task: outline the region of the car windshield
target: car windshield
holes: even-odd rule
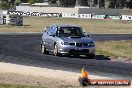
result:
[[[85,37],[85,35],[83,31],[82,32],[82,28],[78,27],[61,27],[59,28],[58,29],[58,36],[61,37],[75,37],[73,36],[81,37]]]

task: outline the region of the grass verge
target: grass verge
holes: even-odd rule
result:
[[[45,88],[47,87],[36,86],[32,86],[20,85],[8,84],[4,84],[0,83],[0,88]]]
[[[129,41],[126,40],[122,41],[110,41],[100,42],[96,42],[96,47],[98,56],[99,55],[104,55],[108,56],[123,57],[125,60],[125,58],[130,59],[132,59],[132,41]]]
[[[75,19],[59,18],[52,18],[36,17],[24,17],[24,26],[12,26],[0,25],[0,32],[42,32],[44,27],[56,24],[69,24],[78,25],[84,28],[85,31],[91,33],[95,33],[99,34],[97,33],[112,34],[132,34],[132,28],[131,30],[132,26],[132,21],[128,21],[116,20],[103,20],[87,19]]]

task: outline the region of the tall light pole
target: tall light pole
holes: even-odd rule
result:
[[[80,5],[79,4],[79,1],[77,0],[76,1],[76,6]]]
[[[98,0],[98,8],[100,8],[100,0]]]

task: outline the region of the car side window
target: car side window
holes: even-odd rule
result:
[[[52,35],[56,35],[57,31],[57,29],[58,28],[54,27],[52,29]]]
[[[52,27],[48,30],[47,34],[50,35],[56,35],[57,29],[56,27]]]
[[[48,35],[52,35],[52,29],[50,28],[47,32]]]

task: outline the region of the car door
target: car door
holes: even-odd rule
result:
[[[52,33],[52,28],[51,28],[46,32],[45,39],[45,47],[49,50],[51,50],[51,40],[50,40],[52,36],[51,37]]]
[[[45,47],[46,49],[47,47],[47,42],[48,44],[47,39],[48,38],[47,33],[49,29],[46,31],[45,30],[42,36],[42,42],[44,43]]]
[[[54,26],[50,28],[47,33],[46,46],[49,51],[53,51],[54,47],[55,38],[57,29],[56,30],[56,26],[55,28]]]
[[[57,28],[56,27],[52,27],[51,32],[50,43],[50,47],[53,52],[54,49],[54,43],[56,42],[56,38]]]

